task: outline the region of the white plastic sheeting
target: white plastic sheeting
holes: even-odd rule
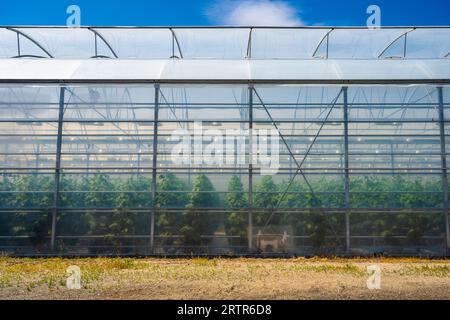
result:
[[[182,54],[184,58],[198,58],[243,59],[246,55],[249,36],[249,29],[241,29],[239,28],[229,29],[221,28],[223,29],[204,28],[206,29],[183,29],[175,30],[174,32],[179,42]]]
[[[413,31],[415,32],[408,33],[406,57],[415,58],[442,57],[450,54],[450,33],[448,29],[436,29],[432,30],[428,29],[417,29]]]
[[[311,29],[307,32],[303,29],[268,29],[255,29],[252,31],[251,42],[251,57],[255,59],[269,59],[273,58],[282,59],[307,59],[312,58],[315,51],[321,41],[332,29]]]
[[[96,55],[100,55],[112,57],[111,53],[101,39],[97,39],[97,50],[96,48],[95,33],[85,28],[77,28],[51,29],[51,33],[48,28],[15,28],[15,30],[19,31],[24,35],[26,35],[38,43],[49,53],[54,57],[59,58],[90,58]]]
[[[64,80],[68,81],[75,80],[87,81],[94,80],[118,81],[123,80],[215,80],[324,80],[435,80],[450,79],[450,60],[446,59],[406,60],[297,60],[197,60],[169,59],[141,60],[107,59],[103,60],[93,59],[89,60],[27,59],[0,59],[0,80]]]
[[[93,29],[100,34],[120,58],[154,59],[161,58],[168,58],[172,56],[174,51],[175,55],[179,57],[179,52],[172,38],[172,34],[170,30],[161,28],[162,29],[136,29],[130,30],[113,28]]]
[[[4,28],[0,28],[0,57],[5,57],[30,56],[34,56],[49,57],[49,55],[42,50],[37,44],[21,34]]]
[[[299,28],[148,28],[106,28],[22,27],[14,29],[20,32],[20,55],[33,55],[48,57],[45,50],[54,58],[90,58],[97,55],[115,58],[114,51],[119,59],[166,59],[173,56],[189,59],[305,59],[321,58],[342,59],[377,59],[385,48],[389,54],[380,57],[421,58],[437,59],[446,57],[450,52],[450,28],[427,27],[421,28],[382,28],[378,29],[356,28],[333,28],[321,27]],[[8,58],[19,55],[17,38],[14,30],[0,27],[0,58]],[[408,32],[407,37],[402,36]],[[389,53],[393,50],[399,52]]]
[[[0,29],[0,56],[3,57],[13,57],[18,55],[17,42],[17,38],[16,34],[6,29]]]
[[[328,58],[333,59],[337,58],[364,59],[375,59],[379,57],[383,50],[402,35],[412,29],[403,29],[398,28],[394,29],[336,29],[329,33],[328,47]],[[327,42],[323,41],[322,45],[325,46]]]

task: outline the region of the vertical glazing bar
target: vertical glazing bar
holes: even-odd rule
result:
[[[252,152],[253,148],[253,131],[252,133],[253,127],[253,85],[249,85],[248,90],[248,119],[249,129],[248,142],[249,140],[248,147],[248,159],[249,163],[248,167],[249,171],[249,179],[248,184],[249,182],[248,205],[248,243],[249,253],[253,250],[253,240],[252,242],[253,235],[253,218],[252,214],[253,208],[253,156]]]
[[[327,40],[326,45],[326,59],[330,58],[329,57],[329,32],[326,37],[326,42]]]
[[[17,34],[17,47],[18,57],[22,56],[21,55],[20,40],[20,36],[18,32]]]
[[[170,58],[174,58],[175,56],[175,38],[173,32],[172,35],[172,57]]]
[[[407,48],[407,39],[408,33],[405,33],[404,45],[403,52],[403,58],[406,58]]]
[[[394,152],[394,148],[392,140],[391,139],[390,146],[390,151],[391,165],[392,170],[391,172],[393,176],[395,172],[395,161]]]
[[[247,46],[247,53],[246,55],[247,59],[251,59],[252,55],[252,36],[253,28],[250,28],[249,33],[248,41]]]
[[[150,249],[150,253],[154,254],[154,237],[156,205],[157,173],[157,164],[158,142],[158,127],[159,121],[158,117],[159,111],[159,97],[160,85],[155,83],[154,89],[155,87],[154,108],[154,121],[153,136],[152,173],[152,204],[153,208],[151,212],[150,219],[150,239],[149,243]]]
[[[443,87],[438,87],[439,113],[440,140],[441,164],[441,170],[442,176],[441,178],[443,194],[443,208],[445,229],[446,241],[446,245],[447,251],[450,250],[450,239],[449,220],[448,216],[449,208],[448,183],[447,177],[446,158],[445,136],[444,119],[444,112],[443,91]]]
[[[56,235],[56,228],[57,218],[59,203],[60,180],[61,158],[62,135],[63,125],[64,108],[65,96],[65,88],[61,86],[60,91],[59,107],[58,126],[57,136],[56,155],[55,171],[54,184],[54,200],[52,213],[51,234],[51,249],[52,253],[55,249]]]
[[[344,86],[343,91],[343,103],[344,137],[344,174],[345,172],[344,181],[345,203],[345,221],[346,243],[346,252],[349,253],[350,249],[350,214],[349,209],[350,205],[349,188],[349,151],[348,128],[348,88]]]

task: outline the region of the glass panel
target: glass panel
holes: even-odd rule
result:
[[[443,29],[416,29],[412,32],[408,34],[407,39],[407,50],[406,57],[409,58],[419,59],[424,58],[442,58],[450,53],[450,30],[447,28]]]
[[[251,56],[254,59],[311,59],[313,56],[316,49],[321,41],[330,30],[325,28],[321,29],[261,29],[259,28],[252,31]]]
[[[98,32],[112,48],[119,58],[125,59],[132,58],[148,59],[155,58],[166,59],[171,57],[174,52],[176,56],[179,56],[179,52],[172,40],[172,32],[168,29],[144,29],[98,28],[93,29]]]
[[[174,31],[179,42],[182,54],[184,58],[204,58],[227,59],[242,59],[246,56],[247,52],[248,39],[250,30],[238,28],[234,29],[209,29],[205,28],[201,29],[176,29],[175,27]]]
[[[377,59],[386,47],[401,35],[410,30],[411,29],[384,29],[336,29],[331,32],[329,36],[328,51],[328,58],[332,59],[334,58]]]
[[[421,254],[425,252],[440,253],[444,248],[443,201],[438,89],[431,85],[398,86],[260,85],[251,90],[246,86],[230,85],[162,85],[155,103],[155,85],[92,85],[64,85],[64,104],[60,110],[60,86],[42,85],[5,85],[0,87],[0,249],[15,253],[50,253],[51,216],[57,214],[56,249],[62,254],[201,254],[341,254],[345,252],[346,234],[345,212],[350,209],[350,241],[352,251],[362,253]],[[446,154],[450,154],[450,124],[444,123]],[[154,248],[150,247],[151,221],[154,221]],[[448,103],[448,87],[443,86],[444,109]],[[58,140],[59,111],[64,111]],[[178,150],[186,138],[188,150]],[[56,155],[59,140],[62,154]],[[253,228],[249,228],[250,215]]]
[[[102,57],[130,59],[164,59],[175,58],[198,59],[278,59],[360,59],[405,58],[405,39],[403,35],[407,32],[406,41],[406,58],[419,59],[434,59],[447,57],[450,52],[449,42],[450,28],[380,28],[376,29],[358,28],[340,28],[332,29],[324,27],[300,28],[252,28],[213,28],[112,28],[62,28],[22,27],[15,29],[23,33],[19,37],[21,56],[32,56],[47,57],[51,55],[56,58],[81,58]],[[10,58],[19,55],[17,44],[17,33],[0,27],[0,57]]]
[[[97,47],[97,51],[96,53],[95,40],[95,34],[87,28],[16,28],[21,32],[31,38],[35,41],[54,57],[59,58],[90,58],[97,55],[112,57],[111,51],[106,51],[106,48],[102,45]],[[99,44],[102,40],[97,39]]]
[[[4,28],[0,28],[0,57],[3,58],[10,58],[18,55],[19,54],[18,50],[17,41],[17,35],[16,33],[11,31]]]

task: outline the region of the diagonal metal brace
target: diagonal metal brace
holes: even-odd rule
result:
[[[254,87],[253,89],[254,93],[258,98],[265,111],[269,117],[286,147],[290,155],[294,161],[297,167],[296,171],[282,195],[279,199],[274,209],[278,208],[284,198],[297,175],[300,173],[305,181],[305,182],[310,190],[313,197],[320,204],[320,199],[316,195],[311,185],[305,175],[302,169],[302,165],[303,165],[312,148],[321,132],[339,98],[343,91],[342,87],[341,89],[336,97],[329,106],[330,106],[330,109],[322,122],[320,127],[315,136],[303,158],[300,164],[295,157],[281,132],[262,99]],[[274,211],[272,211],[263,228],[263,230],[267,227],[274,214]],[[327,220],[334,234],[337,235],[331,223]],[[339,237],[335,237],[339,240],[340,242]]]

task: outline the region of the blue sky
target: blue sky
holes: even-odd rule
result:
[[[391,25],[450,25],[450,0],[301,0],[159,0],[4,0],[0,0],[0,25],[65,25],[67,17],[66,8],[73,3],[81,8],[81,24],[103,26],[113,25],[160,26],[170,25],[174,26],[235,25],[279,24],[296,25],[311,25],[358,26],[365,25],[367,19],[366,8],[373,3],[381,7],[381,24],[386,26]]]

